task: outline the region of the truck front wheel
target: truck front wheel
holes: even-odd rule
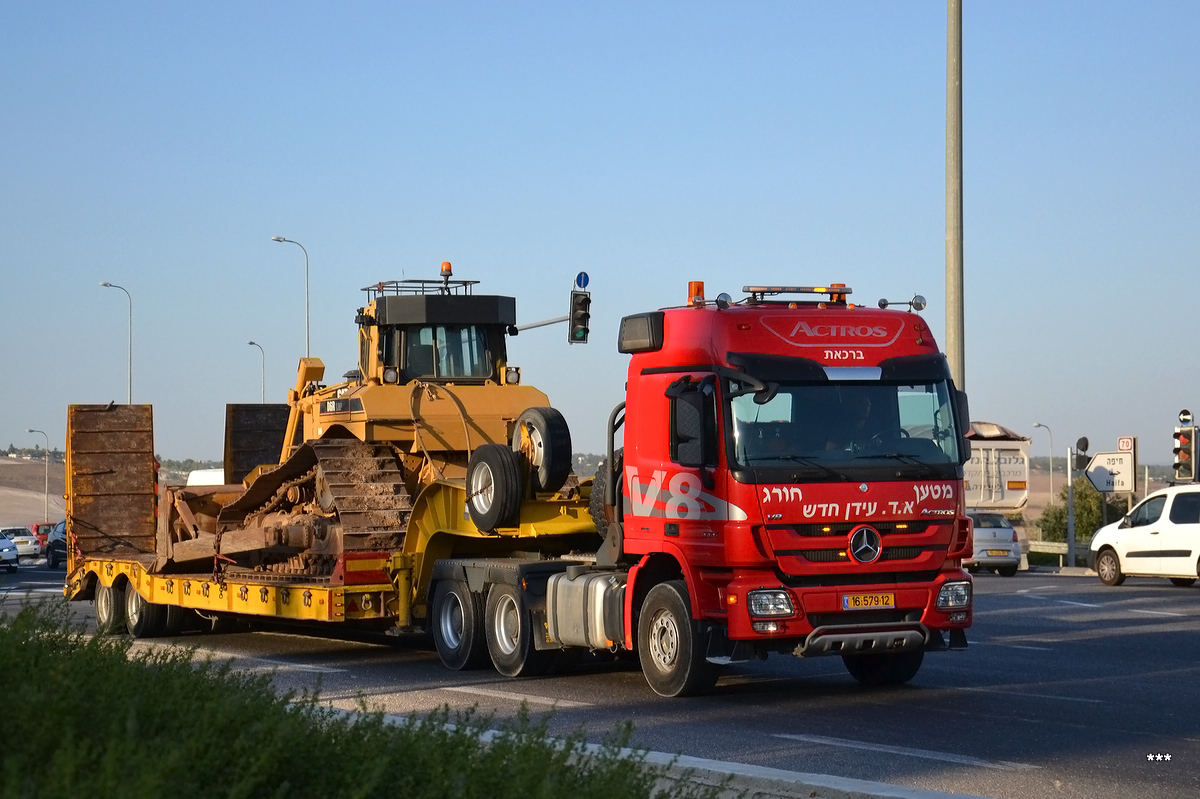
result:
[[[702,637],[691,615],[686,584],[681,580],[659,583],[649,591],[642,605],[638,627],[638,652],[643,674],[653,691],[663,697],[687,696],[706,692],[714,686],[718,675],[717,667],[706,660]]]
[[[923,660],[923,649],[908,652],[855,655],[843,655],[844,665],[853,678],[862,684],[872,686],[896,685],[909,682],[918,672]]]
[[[489,591],[485,613],[487,646],[493,665],[500,674],[510,677],[532,676],[545,672],[549,666],[554,654],[551,650],[536,650],[533,638],[534,633],[532,619],[517,587],[498,583],[493,585]]]
[[[455,580],[443,580],[438,583],[434,592],[433,603],[432,631],[436,648],[444,665],[453,670],[475,669],[487,665],[487,648],[483,634],[483,616],[480,598],[470,591],[466,583]]]
[[[119,587],[97,584],[95,591],[94,607],[96,616],[96,624],[98,635],[114,635],[124,627],[124,592]]]

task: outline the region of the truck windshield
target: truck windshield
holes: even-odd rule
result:
[[[918,467],[958,465],[959,451],[950,389],[946,381],[909,385],[864,381],[781,385],[774,397],[760,406],[749,393],[730,399],[732,426],[731,463],[744,468],[795,468],[797,463],[846,474],[847,468],[907,465]]]

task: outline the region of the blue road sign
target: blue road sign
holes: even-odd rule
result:
[[[580,271],[575,278],[575,285],[580,289],[586,289],[589,281],[589,277],[586,272]]]

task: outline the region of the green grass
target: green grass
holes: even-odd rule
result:
[[[617,730],[596,750],[588,751],[582,732],[554,741],[547,736],[548,717],[536,721],[525,713],[498,726],[479,714],[443,711],[393,724],[374,712],[346,714],[321,706],[318,695],[277,694],[267,676],[247,676],[210,662],[194,662],[190,651],[173,649],[131,653],[129,639],[86,635],[68,623],[65,607],[54,603],[28,604],[14,614],[0,614],[0,674],[5,675],[0,796],[7,797],[270,797],[351,797],[503,799],[594,799],[714,797],[716,788],[664,779],[666,770],[644,763],[644,753],[622,754],[633,733],[630,724]],[[495,725],[503,734],[481,743],[482,733]]]

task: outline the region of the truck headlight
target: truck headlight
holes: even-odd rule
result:
[[[967,608],[971,606],[972,596],[972,583],[965,581],[956,581],[943,584],[939,591],[936,602],[936,607],[940,610],[948,610],[954,608]]]
[[[782,590],[755,590],[747,593],[747,605],[750,616],[755,617],[766,617],[789,616],[794,615],[794,609],[789,593]]]

